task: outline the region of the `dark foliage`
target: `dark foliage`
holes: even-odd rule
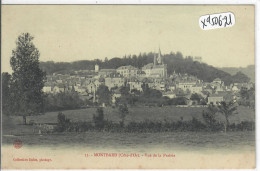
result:
[[[71,123],[69,119],[67,119],[63,113],[59,112],[58,117],[57,115],[58,122],[58,126],[57,124],[56,131],[58,132],[62,132],[71,130]]]
[[[240,91],[241,99],[238,101],[239,105],[247,106],[253,109],[255,109],[255,87],[253,87],[249,89],[248,89],[244,87],[242,87]]]
[[[204,122],[208,130],[215,132],[223,130],[223,123],[217,122],[216,118],[215,114],[216,115],[217,110],[214,111],[214,108],[210,108],[212,109],[209,109],[209,111],[203,111],[202,115],[203,117]]]
[[[44,109],[46,112],[49,111],[69,110],[78,109],[82,107],[85,103],[84,101],[80,99],[78,93],[74,92],[59,92],[61,93],[53,94],[49,94],[45,96],[44,101]]]
[[[93,114],[93,121],[95,125],[95,128],[98,130],[102,130],[104,127],[105,123],[104,118],[104,114],[103,109],[99,107],[96,112],[97,112],[97,115]]]
[[[45,76],[46,74],[40,69],[39,64],[39,58],[40,54],[38,50],[33,43],[33,37],[28,33],[22,33],[18,38],[16,42],[16,48],[12,51],[12,55],[10,60],[10,64],[12,68],[13,72],[11,77],[8,81],[7,75],[5,75],[5,85],[4,89],[9,92],[5,92],[9,95],[8,101],[12,104],[6,105],[5,103],[5,107],[8,106],[11,108],[7,109],[12,114],[22,116],[24,124],[26,124],[26,116],[39,114],[43,112],[43,101],[44,95],[42,89],[44,85]],[[10,85],[6,85],[7,83]]]
[[[120,124],[123,126],[124,124],[125,118],[129,113],[128,108],[126,104],[120,104],[118,107],[119,116],[121,120]]]
[[[234,75],[232,77],[232,81],[236,83],[246,83],[250,81],[250,78],[246,75],[243,73],[239,71],[240,72],[238,72]]]
[[[191,121],[186,121],[180,120],[176,122],[171,122],[167,121],[163,122],[155,122],[146,120],[142,122],[131,122],[125,125],[120,122],[105,121],[102,117],[100,110],[100,119],[98,115],[93,121],[95,123],[93,124],[90,122],[76,122],[72,123],[62,114],[58,114],[58,119],[59,123],[55,131],[62,132],[66,131],[69,132],[78,132],[95,131],[118,132],[136,133],[136,132],[140,133],[145,132],[173,132],[177,131],[182,132],[188,131],[195,132],[215,132],[224,131],[223,124],[214,122],[213,123],[214,126],[210,127],[206,124],[193,117]],[[231,131],[255,131],[255,122],[244,121],[238,124],[233,124],[229,125],[228,130]]]
[[[111,104],[111,93],[108,88],[108,87],[104,85],[100,85],[97,90],[96,94],[98,97],[98,101],[101,105],[103,103],[107,105]]]
[[[5,72],[6,73],[2,73],[2,92],[1,90],[2,94],[2,111],[4,115],[10,115],[11,113],[11,109],[12,109],[11,105],[12,105],[10,97],[10,88],[11,76],[10,74]]]

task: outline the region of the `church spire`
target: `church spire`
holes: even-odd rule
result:
[[[158,55],[158,59],[157,59],[159,64],[163,64],[161,52],[160,47],[159,48]]]

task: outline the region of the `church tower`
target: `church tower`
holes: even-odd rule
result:
[[[157,57],[158,64],[163,64],[161,52],[160,48],[159,47],[158,58]]]

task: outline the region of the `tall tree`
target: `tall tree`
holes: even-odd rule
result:
[[[39,58],[40,54],[38,50],[32,42],[33,38],[29,33],[22,33],[18,38],[16,42],[16,49],[12,50],[12,55],[10,61],[11,66],[13,71],[11,85],[10,87],[11,91],[11,96],[13,103],[13,114],[18,115],[23,117],[24,124],[26,124],[26,116],[40,114],[43,110],[43,93],[42,89],[44,85],[45,74],[39,67]]]
[[[230,123],[229,121],[229,117],[237,111],[237,103],[236,103],[232,101],[227,102],[223,101],[221,102],[220,102],[218,106],[217,105],[219,112],[220,112],[224,115],[225,119],[226,120],[224,124],[224,128],[225,132],[226,132],[228,128]]]
[[[3,114],[8,115],[11,113],[11,107],[12,103],[11,105],[10,94],[10,89],[11,75],[9,73],[5,72],[3,73],[2,74],[2,108]]]
[[[103,103],[108,105],[109,104],[111,103],[111,93],[108,88],[108,87],[102,84],[102,85],[99,86],[97,90],[96,94],[98,97],[100,105],[101,104]]]
[[[121,120],[120,124],[122,125],[120,126],[124,126],[125,118],[129,113],[129,112],[128,108],[126,104],[122,104],[118,106],[120,107],[118,109],[119,113],[119,116]]]

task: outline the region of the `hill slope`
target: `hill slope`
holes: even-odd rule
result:
[[[237,68],[233,67],[227,67],[219,68],[219,69],[228,73],[232,75],[236,74],[237,72],[241,72],[247,75],[250,79],[250,81],[255,82],[255,65],[250,65],[246,67],[241,67]]]

